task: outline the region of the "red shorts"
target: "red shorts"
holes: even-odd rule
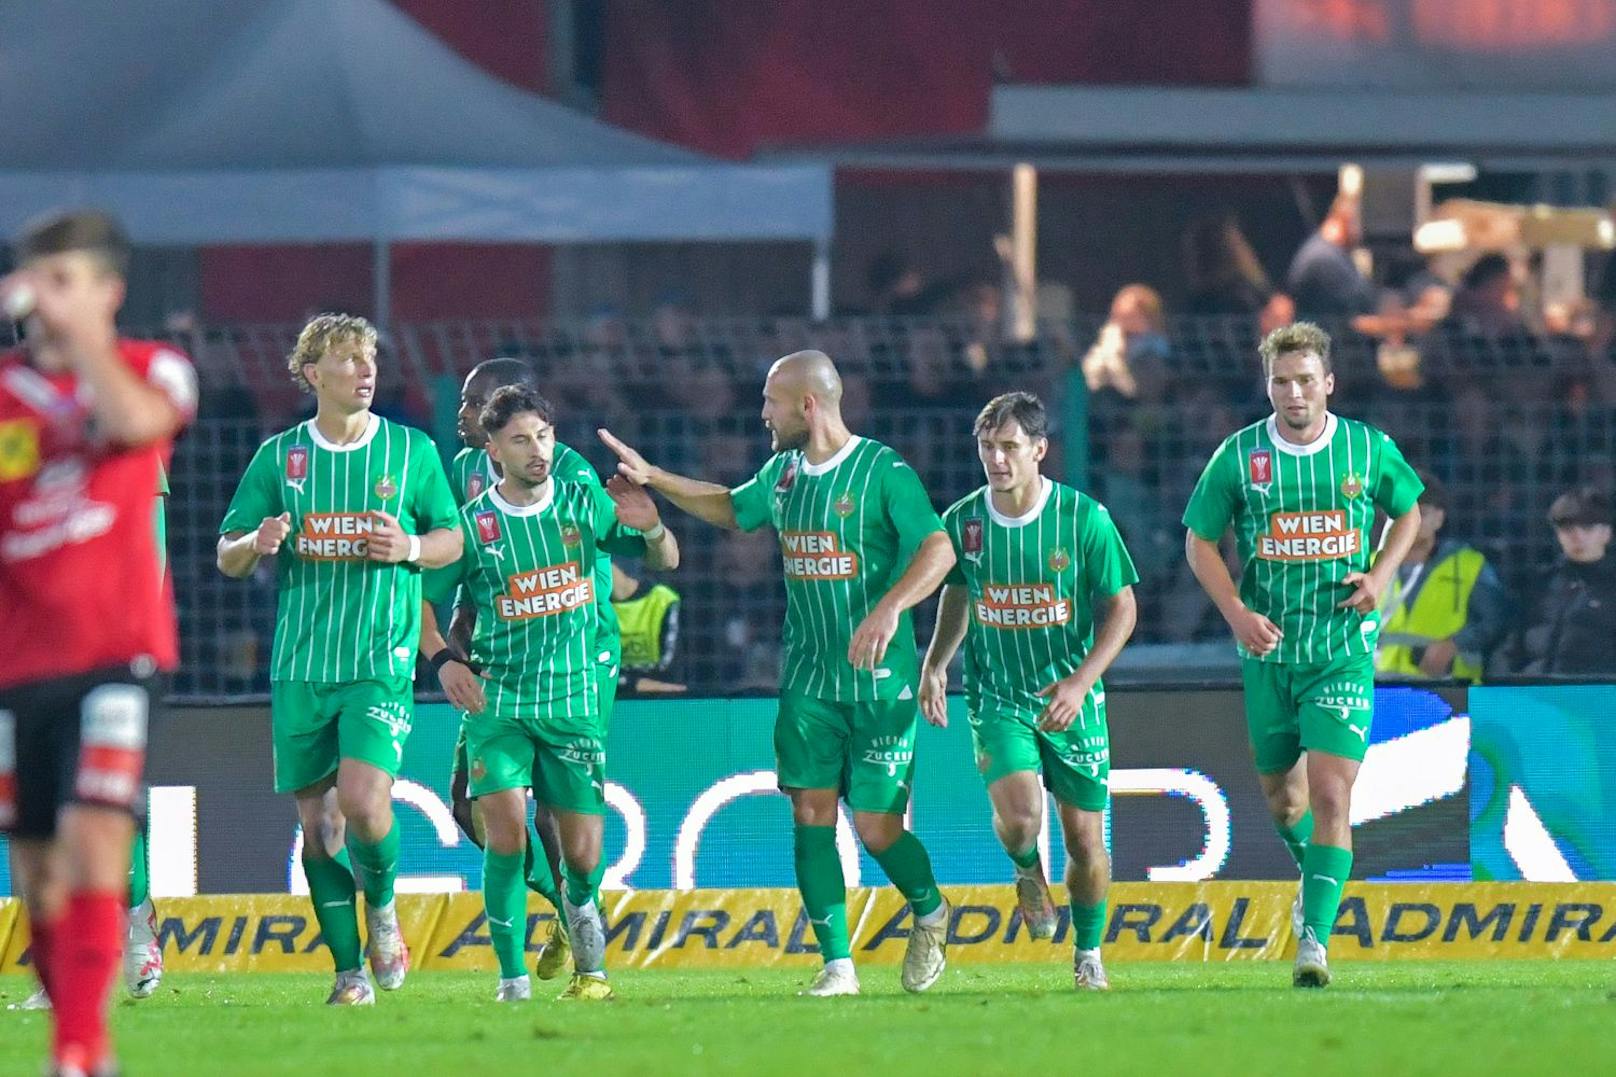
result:
[[[22,684],[0,690],[0,828],[19,838],[46,840],[55,835],[59,811],[70,803],[122,809],[140,818],[145,808],[144,769],[149,726],[158,697],[155,678],[138,676],[128,668],[114,667],[77,675]]]

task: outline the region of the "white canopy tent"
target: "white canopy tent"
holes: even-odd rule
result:
[[[0,105],[7,117],[0,149],[0,226],[10,233],[41,210],[72,204],[104,206],[120,216],[137,242],[157,244],[372,242],[376,248],[377,316],[386,318],[388,245],[395,241],[574,242],[798,240],[813,244],[814,314],[829,312],[828,256],[833,217],[831,168],[816,164],[730,164],[613,128],[488,76],[383,0],[78,0],[71,4],[0,4]]]

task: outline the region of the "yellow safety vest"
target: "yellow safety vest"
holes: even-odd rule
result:
[[[1414,650],[1453,636],[1466,625],[1470,595],[1486,563],[1483,554],[1469,547],[1460,547],[1441,559],[1427,562],[1422,571],[1423,582],[1418,588],[1412,603],[1407,602],[1401,580],[1393,579],[1382,602],[1382,626],[1375,661],[1377,672],[1391,676],[1427,677],[1414,659]],[[1483,668],[1459,655],[1453,662],[1453,678],[1479,682]]]
[[[660,666],[663,628],[669,610],[681,600],[679,594],[667,585],[656,584],[643,594],[625,601],[612,601],[619,619],[622,651],[621,666],[624,671],[652,671]]]

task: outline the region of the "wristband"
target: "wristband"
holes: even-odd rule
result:
[[[428,661],[435,674],[441,675],[443,666],[451,662],[460,662],[469,666],[469,664],[449,647],[445,647],[431,657]]]
[[[407,535],[408,544],[406,562],[413,563],[418,562],[420,558],[422,549],[422,543],[420,537],[416,535]]]
[[[667,530],[664,524],[659,520],[653,528],[642,533],[642,537],[648,542],[658,542],[663,538]]]

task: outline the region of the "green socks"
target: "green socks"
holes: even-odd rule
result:
[[[1089,905],[1082,904],[1074,900],[1070,902],[1071,921],[1075,948],[1079,950],[1097,950],[1101,945],[1107,918],[1107,903],[1103,900],[1097,904]]]
[[[907,900],[917,918],[927,916],[936,911],[942,904],[942,895],[936,883],[928,855],[923,845],[912,832],[904,831],[894,843],[881,853],[873,854],[891,881]]]
[[[504,855],[484,848],[484,888],[485,910],[492,945],[499,962],[501,977],[508,980],[525,975],[524,956],[527,923],[526,890],[524,886],[523,857],[520,853]]]
[[[310,888],[310,897],[322,936],[332,955],[337,972],[356,970],[361,966],[361,948],[355,904],[356,886],[351,868],[344,863],[328,858],[312,859],[305,853],[302,862]]]
[[[845,881],[835,843],[835,827],[795,825],[794,830],[794,859],[796,876],[805,911],[814,932],[822,957],[826,961],[850,958],[850,941],[846,915]]]
[[[1352,867],[1353,855],[1350,849],[1318,844],[1308,844],[1302,865],[1303,875],[1302,889],[1305,926],[1312,930],[1319,942],[1327,947],[1339,908],[1343,891]]]
[[[542,848],[538,843],[537,836],[530,831],[529,840],[524,855],[524,877],[527,888],[542,896],[559,912],[562,906],[562,900],[556,879]]]
[[[1008,855],[1016,867],[1024,872],[1030,871],[1039,864],[1039,852],[1036,844],[1019,853],[1007,850]]]
[[[355,860],[361,869],[366,900],[372,908],[380,908],[392,903],[401,842],[400,830],[396,818],[387,835],[372,845],[351,837],[349,844]]]
[[[149,871],[146,826],[142,823],[136,827],[131,849],[128,894],[128,907],[132,909],[141,905],[149,899]]]
[[[1273,825],[1288,848],[1299,869],[1303,867],[1305,852],[1312,835],[1314,826],[1313,814],[1309,808],[1294,825],[1288,827],[1276,820]]]

